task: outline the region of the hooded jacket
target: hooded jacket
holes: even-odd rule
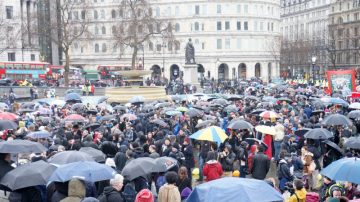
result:
[[[206,181],[210,181],[213,180],[218,179],[222,176],[223,172],[222,166],[221,165],[218,161],[214,160],[211,160],[206,162],[203,168],[203,175],[206,176]]]
[[[68,193],[68,197],[67,197],[59,202],[80,202],[85,196],[86,192],[85,183],[78,179],[73,179],[69,182]]]
[[[175,185],[170,184],[166,184],[161,187],[160,188],[158,195],[158,202],[181,202],[181,198],[179,190]]]
[[[116,190],[111,186],[107,186],[109,187],[105,187],[102,195],[99,196],[98,200],[101,202],[122,202],[123,200],[121,193]]]
[[[307,192],[306,192],[305,188],[300,189],[302,190],[295,190],[295,194],[291,195],[291,197],[286,201],[289,202],[306,202],[306,196]]]

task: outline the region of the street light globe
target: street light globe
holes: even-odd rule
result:
[[[312,58],[312,63],[316,63],[317,58],[318,57],[314,56]]]

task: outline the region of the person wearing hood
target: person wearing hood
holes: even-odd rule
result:
[[[86,194],[86,190],[85,183],[79,179],[75,179],[77,178],[70,180],[68,187],[68,197],[65,198],[60,201],[61,202],[79,202],[84,198]]]
[[[181,196],[178,188],[176,185],[177,179],[178,177],[176,172],[171,171],[165,174],[166,184],[160,187],[158,195],[158,202],[181,202]]]
[[[202,172],[203,170],[203,175],[206,177],[205,181],[210,181],[218,179],[222,176],[223,172],[222,166],[221,165],[216,159],[216,153],[213,151],[209,151],[207,157],[207,161],[204,166]]]
[[[192,178],[191,170],[195,167],[195,166],[193,150],[190,139],[189,137],[185,137],[184,142],[183,140],[183,145],[181,149],[181,152],[184,154],[185,160],[184,164],[188,171],[188,176],[191,180]]]
[[[248,165],[248,160],[247,162],[248,156],[248,148],[249,144],[245,141],[242,141],[240,144],[240,148],[239,150],[238,157],[240,164],[240,176],[241,178],[245,178],[246,176]]]
[[[221,164],[223,169],[226,173],[226,176],[231,176],[231,174],[233,170],[233,164],[235,160],[236,156],[234,152],[232,152],[232,148],[231,145],[226,145],[223,152],[219,153],[220,161]]]
[[[279,181],[279,187],[281,191],[284,191],[285,189],[286,183],[293,180],[293,176],[290,171],[290,167],[289,165],[291,162],[291,155],[287,153],[284,151],[283,150],[280,154],[280,159],[279,164],[277,170],[277,174]]]
[[[113,179],[110,180],[110,186],[106,187],[105,187],[103,192],[98,198],[99,201],[102,202],[122,202],[123,200],[123,198],[120,191],[122,190],[123,185],[123,181],[124,179],[122,175],[118,174],[116,174]]]
[[[285,152],[290,153],[290,149],[291,147],[290,148],[291,143],[290,140],[290,136],[286,135],[283,137],[283,139],[280,147],[280,151],[287,151]]]
[[[118,152],[116,154],[114,158],[115,163],[116,167],[117,170],[121,172],[122,170],[125,166],[127,159],[126,155],[126,151],[128,150],[127,146],[123,145],[121,145]]]
[[[294,186],[295,191],[286,202],[306,202],[306,195],[307,193],[304,187],[304,183],[300,180],[296,179],[293,183],[293,188]]]
[[[143,151],[145,150],[141,147],[139,145],[137,142],[132,142],[130,145],[130,149],[132,150],[134,154],[134,158],[136,159],[137,158],[144,157],[148,157],[148,154]]]
[[[55,190],[49,199],[52,201],[50,202],[58,202],[63,199],[68,195],[68,186],[69,182],[54,182],[54,186]]]

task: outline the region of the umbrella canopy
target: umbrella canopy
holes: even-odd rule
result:
[[[252,110],[251,114],[258,115],[266,111],[266,109],[257,109],[253,111]]]
[[[125,178],[129,180],[132,180],[138,177],[147,175],[153,172],[154,166],[156,165],[154,159],[149,157],[142,157],[130,161],[128,164],[126,164],[121,173],[124,177]]]
[[[108,166],[104,164],[97,163],[97,162],[82,161],[80,162],[76,162],[61,166],[56,169],[49,179],[49,181],[61,182],[65,182],[70,180],[74,178],[78,178],[89,182],[94,182],[111,179],[112,178],[114,174],[116,174],[115,170]]]
[[[169,170],[178,165],[178,161],[176,159],[169,157],[163,156],[165,157],[162,157],[155,159],[155,165],[152,170],[152,172],[165,172]]]
[[[159,126],[167,128],[168,127],[170,126],[167,124],[167,123],[160,119],[156,119],[153,121],[151,122]]]
[[[300,137],[304,136],[304,134],[313,129],[308,128],[304,128],[302,129],[297,130],[293,133],[295,133],[295,135]]]
[[[351,125],[352,123],[352,121],[350,119],[343,115],[339,114],[333,114],[331,115],[330,115],[324,118],[324,121],[323,119],[322,124],[327,125]]]
[[[4,109],[8,110],[9,108],[9,107],[6,103],[2,102],[0,102],[0,109]]]
[[[86,120],[83,116],[76,114],[72,114],[64,118],[64,121],[79,122],[85,122]]]
[[[360,137],[351,137],[347,139],[344,144],[344,147],[352,149],[360,149]]]
[[[336,161],[332,163],[323,169],[321,170],[321,174],[333,180],[338,181],[346,181],[358,184],[360,183],[360,171],[359,173],[360,167],[360,159],[355,157],[351,157],[353,158],[344,158]]]
[[[255,143],[255,141],[258,145],[262,145],[266,148],[264,149],[267,150],[268,146],[267,144],[260,140],[256,138],[246,138],[245,140],[251,145]]]
[[[82,103],[77,103],[71,106],[71,110],[76,111],[85,111],[87,109],[85,105]]]
[[[352,119],[356,119],[360,118],[360,110],[355,110],[350,112],[349,112],[347,116],[348,116],[348,118]]]
[[[191,118],[194,117],[201,117],[204,113],[201,111],[197,109],[194,108],[190,109],[184,113],[187,115]]]
[[[211,101],[212,103],[219,104],[223,106],[229,105],[228,104],[229,102],[225,99],[221,98],[217,98],[219,99],[215,99]]]
[[[275,127],[263,125],[259,125],[255,127],[255,130],[258,132],[260,132],[264,134],[275,135],[277,134]]]
[[[103,121],[108,121],[116,119],[115,118],[115,116],[113,115],[104,115],[106,116],[102,116],[99,120],[100,122]]]
[[[318,110],[315,110],[311,112],[312,117],[314,115],[319,115],[321,113],[325,114],[324,110],[320,110],[322,109]]]
[[[262,202],[283,201],[283,197],[278,191],[262,180],[250,179],[244,178],[226,177],[219,179],[215,180],[196,186],[193,191],[188,198],[187,201],[196,202],[209,202],[216,201],[237,202],[241,201],[252,202]],[[261,191],[259,193],[259,187],[261,187]]]
[[[277,99],[273,97],[269,96],[266,96],[261,99],[264,101],[273,103],[277,103]]]
[[[47,108],[40,108],[38,111],[34,112],[35,114],[44,115],[52,115],[52,113],[51,109]]]
[[[57,153],[55,155],[50,158],[49,158],[48,162],[57,165],[62,165],[71,163],[75,162],[86,161],[94,161],[94,159],[88,154],[84,152],[78,151],[65,151]]]
[[[100,163],[105,162],[106,158],[106,155],[101,151],[97,149],[90,147],[83,147],[78,151],[83,152],[87,154],[93,158],[96,162]]]
[[[27,187],[39,185],[46,185],[48,181],[49,178],[56,169],[56,166],[52,165],[41,160],[32,163],[21,165],[13,170],[9,172],[1,179],[0,184],[1,184],[11,189],[11,190],[15,190]]]
[[[89,129],[90,128],[92,130],[94,130],[100,127],[100,123],[94,122],[96,123],[93,123],[89,124],[84,127],[85,129]]]
[[[263,118],[270,119],[279,118],[279,116],[276,112],[272,111],[265,111],[261,113],[260,114],[259,116]]]
[[[224,142],[228,137],[225,133],[220,127],[215,126],[211,126],[209,127],[198,131],[190,136],[190,138],[198,140],[205,140],[218,143],[219,144]]]
[[[124,121],[124,119],[128,119],[130,121],[136,120],[137,118],[138,117],[134,114],[128,114],[130,113],[126,114],[123,114],[120,118],[121,121]]]
[[[136,96],[132,97],[129,101],[129,103],[133,104],[144,103],[145,102],[145,98],[142,96]]]
[[[0,115],[0,120],[9,120],[13,121],[19,118],[18,117],[16,114],[15,114],[7,112],[1,112]]]
[[[34,131],[36,132],[32,132],[26,135],[26,137],[33,138],[33,139],[46,138],[50,137],[52,135],[47,131]]]
[[[184,107],[179,107],[175,109],[178,111],[183,112],[189,111],[188,110],[188,108]]]
[[[165,103],[159,103],[155,105],[155,108],[162,108],[171,106],[171,103],[167,102],[163,102]]]
[[[15,153],[13,154],[20,153],[39,153],[43,152],[47,150],[43,145],[37,142],[34,142],[26,140],[14,140],[10,141],[6,141],[0,142],[0,153]]]
[[[120,111],[126,111],[127,109],[127,107],[122,105],[118,105],[112,108],[115,110]]]
[[[282,98],[277,99],[282,102],[284,101],[290,103],[292,102],[292,100],[286,97],[282,97]]]
[[[253,128],[253,125],[246,121],[242,120],[236,120],[238,121],[231,122],[228,126],[227,128],[235,130],[241,130],[246,129],[253,130],[254,126]]]
[[[324,140],[323,142],[332,148],[336,151],[340,153],[342,155],[344,155],[344,151],[336,144],[333,142],[329,140]]]
[[[194,127],[199,128],[206,127],[210,126],[210,125],[215,123],[215,121],[213,120],[207,120],[200,122]]]
[[[61,100],[55,99],[57,100],[53,100],[51,103],[51,105],[55,105],[61,107],[62,107],[67,103],[63,100]]]
[[[239,109],[234,105],[230,105],[224,108],[225,113],[226,112],[229,113],[234,112],[235,113],[239,111]]]
[[[68,93],[70,94],[66,94],[64,99],[66,102],[75,101],[81,101],[81,96],[77,93]]]
[[[243,99],[242,98],[242,97],[238,95],[229,95],[227,98],[227,100],[231,101],[235,101]]]
[[[324,97],[320,99],[322,102],[330,104],[340,105],[345,106],[349,106],[348,102],[344,101],[343,99],[331,97]]]
[[[182,115],[182,112],[174,110],[170,110],[172,111],[166,111],[165,114],[169,116],[178,116]]]
[[[358,102],[354,102],[356,103],[351,103],[349,106],[350,109],[356,109],[360,110],[360,103]]]
[[[15,129],[19,126],[16,123],[10,120],[0,120],[0,131],[12,129]]]
[[[333,134],[329,131],[327,129],[319,128],[315,128],[310,130],[304,134],[304,137],[310,139],[314,139],[325,140],[333,137]]]

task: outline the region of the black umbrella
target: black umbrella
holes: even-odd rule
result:
[[[0,131],[12,129],[17,129],[18,125],[13,121],[9,120],[0,120]]]
[[[219,99],[215,99],[211,101],[212,103],[219,104],[223,106],[224,106],[228,105],[228,101],[227,100],[222,98],[217,98]]]
[[[70,94],[66,94],[64,99],[66,102],[75,101],[81,101],[81,96],[79,94],[75,93],[68,93]]]
[[[92,109],[89,110],[85,113],[95,115],[99,112],[96,111],[98,110]]]
[[[164,121],[160,119],[156,119],[153,121],[151,122],[155,124],[166,128],[170,126]]]
[[[355,110],[350,112],[349,112],[347,116],[348,116],[348,118],[352,119],[356,119],[360,118],[360,110]]]
[[[316,129],[312,129],[308,131],[308,132],[304,134],[304,137],[310,139],[314,139],[325,140],[333,137],[333,134],[329,131],[327,129],[319,128],[314,128]]]
[[[305,133],[306,133],[311,130],[313,129],[308,128],[304,128],[302,129],[296,130],[295,133],[296,136],[303,137]]]
[[[83,127],[86,129],[87,129],[91,128],[89,129],[94,130],[100,127],[101,124],[97,122],[89,124]]]
[[[57,153],[48,160],[48,162],[57,165],[62,165],[75,162],[84,161],[94,161],[94,159],[88,154],[83,152],[77,151],[65,151]]]
[[[129,103],[133,104],[137,104],[144,103],[145,99],[143,96],[136,96],[132,97],[129,101]]]
[[[215,121],[213,120],[207,120],[203,121],[199,123],[195,126],[197,128],[206,127],[210,125],[215,123]]]
[[[104,115],[106,116],[102,116],[99,120],[100,122],[103,121],[109,121],[115,119],[115,116],[113,115]]]
[[[245,99],[250,100],[259,101],[259,98],[254,96],[248,96],[246,97],[245,98]]]
[[[46,185],[48,181],[49,178],[56,169],[56,166],[52,165],[41,160],[32,163],[21,165],[13,170],[9,172],[1,179],[0,184],[4,185],[12,190],[16,190],[32,186],[42,185]]]
[[[153,172],[154,168],[155,164],[156,166],[154,159],[149,157],[141,157],[143,158],[139,158],[132,160],[127,164],[126,164],[121,173],[122,176],[130,181],[136,178],[141,176],[145,176]]]
[[[290,102],[288,103],[292,102],[292,100],[288,98],[284,97],[277,99],[282,102],[285,101],[286,102]]]
[[[76,111],[85,111],[86,110],[86,106],[84,104],[80,103],[75,103],[77,104],[72,105],[71,110]]]
[[[228,113],[233,112],[235,113],[238,112],[238,108],[234,105],[230,105],[226,107],[223,109],[223,110]]]
[[[0,142],[0,153],[39,153],[43,152],[47,150],[43,145],[37,142],[33,142],[28,140],[14,140],[12,141],[8,141]]]
[[[227,128],[235,130],[241,130],[246,129],[253,130],[254,126],[253,128],[253,125],[246,121],[242,120],[236,120],[238,121],[231,122],[228,126]]]
[[[265,111],[268,111],[265,109],[257,109],[253,111],[252,110],[251,114],[258,115]]]
[[[325,114],[324,110],[315,110],[314,111],[313,110],[311,114],[312,116],[315,115],[319,115],[321,113]]]
[[[176,159],[169,157],[161,157],[156,159],[155,160],[155,165],[152,170],[152,172],[156,173],[159,172],[165,172],[173,168],[178,165],[178,161]]]
[[[260,140],[256,138],[247,138],[244,140],[250,144],[248,145],[251,145],[255,143],[255,142],[259,145],[263,145],[265,148],[266,151],[268,147],[267,144]]]
[[[324,109],[325,108],[325,104],[322,102],[318,100],[317,100],[314,102],[310,104],[316,109]]]
[[[230,101],[235,101],[240,100],[243,98],[241,96],[237,95],[231,95],[227,97],[227,100]]]
[[[126,106],[118,105],[112,108],[115,110],[120,111],[126,111],[127,109],[127,107]]]
[[[329,140],[324,140],[323,142],[332,148],[337,151],[342,155],[344,155],[344,151],[336,144],[333,142]]]
[[[163,102],[165,103],[159,103],[155,105],[155,108],[159,109],[158,108],[170,107],[171,105],[171,103],[167,102]]]
[[[344,147],[352,149],[360,149],[360,137],[351,137],[347,139],[344,144]]]
[[[190,109],[184,113],[189,116],[191,117],[189,118],[196,117],[201,117],[204,113],[201,111],[197,109],[191,108],[193,109]]]
[[[101,151],[97,149],[90,147],[83,147],[78,151],[86,153],[93,158],[96,162],[101,163],[105,162],[106,158],[106,155]]]
[[[352,123],[352,121],[350,119],[343,115],[339,114],[333,114],[331,115],[330,115],[324,118],[324,121],[323,119],[322,124],[327,125],[351,125]]]

